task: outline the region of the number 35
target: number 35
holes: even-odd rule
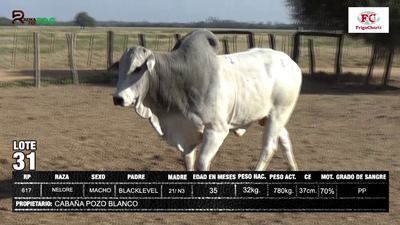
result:
[[[216,187],[212,187],[210,188],[209,189],[209,193],[212,194],[217,194],[218,190]]]

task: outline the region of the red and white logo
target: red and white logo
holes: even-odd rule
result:
[[[348,24],[349,22],[348,31],[350,33],[389,33],[389,7],[349,7],[348,10],[349,15],[348,18]]]
[[[364,25],[372,25],[378,23],[380,19],[379,15],[375,12],[367,11],[368,12],[363,12],[359,14],[357,18],[360,23]]]

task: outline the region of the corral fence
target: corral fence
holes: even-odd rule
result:
[[[37,87],[41,87],[41,81],[58,78],[63,83],[70,83],[77,84],[94,82],[95,78],[105,83],[115,83],[116,75],[105,71],[114,61],[116,61],[129,46],[140,45],[156,51],[170,51],[178,40],[189,31],[180,33],[161,31],[157,32],[150,30],[146,33],[104,31],[91,33],[85,32],[55,32],[50,30],[38,32],[17,32],[0,34],[0,48],[2,53],[0,57],[0,82],[8,81],[1,78],[10,73],[16,79],[30,77],[31,83]],[[267,47],[285,52],[293,58],[305,72],[316,75],[319,71],[336,74],[336,83],[346,81],[342,75],[350,72],[361,74],[362,82],[366,84],[379,82],[383,85],[389,85],[396,79],[388,77],[392,68],[399,69],[400,65],[400,57],[395,51],[390,54],[387,61],[375,61],[376,71],[382,70],[381,76],[372,77],[373,71],[366,71],[374,54],[373,48],[363,43],[346,37],[339,32],[324,32],[304,31],[300,29],[291,33],[276,33],[246,31],[236,30],[211,30],[221,41],[222,50],[219,54],[226,54],[244,51],[250,48],[259,47]]]

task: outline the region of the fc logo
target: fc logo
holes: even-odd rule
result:
[[[367,11],[359,14],[357,18],[360,23],[364,25],[372,25],[380,21],[380,17],[377,13],[369,11]]]

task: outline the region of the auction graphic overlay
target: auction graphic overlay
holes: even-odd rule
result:
[[[389,212],[389,171],[347,171],[289,172],[184,172],[148,171],[144,172],[110,171],[97,172],[83,171],[13,171],[13,212],[195,212],[208,211],[231,212],[360,212]]]

